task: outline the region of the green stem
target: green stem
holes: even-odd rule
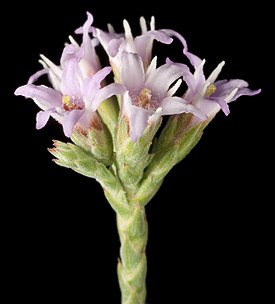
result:
[[[145,253],[148,236],[148,227],[146,217],[145,208],[140,206],[140,204],[136,204],[132,207],[133,211],[129,217],[122,217],[117,214],[117,225],[121,244],[120,253],[120,259],[118,263],[118,276],[122,299],[121,304],[145,304],[146,298],[146,282],[147,264],[146,253]]]

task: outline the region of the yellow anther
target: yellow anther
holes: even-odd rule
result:
[[[205,97],[210,97],[216,90],[216,86],[214,84],[210,84],[207,88],[205,92]]]
[[[65,106],[70,107],[72,105],[71,100],[69,95],[63,95],[62,100],[62,104]]]

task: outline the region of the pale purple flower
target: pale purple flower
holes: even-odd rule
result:
[[[152,59],[152,49],[154,40],[166,44],[170,44],[173,40],[169,35],[164,32],[155,29],[155,20],[153,16],[151,19],[149,31],[148,29],[144,17],[140,18],[141,35],[133,37],[129,23],[125,20],[123,21],[124,31],[126,31],[122,34],[117,34],[111,25],[109,25],[109,32],[101,31],[103,30],[97,28],[93,28],[93,32],[100,42],[104,48],[109,57],[111,64],[115,71],[116,74],[116,69],[120,66],[121,62],[121,56],[123,52],[127,52],[136,53],[140,56],[146,69],[148,67]]]
[[[124,88],[121,85],[113,83],[101,88],[101,83],[104,79],[111,71],[111,67],[105,67],[94,74],[87,77],[83,77],[83,73],[79,65],[84,56],[85,50],[74,45],[70,44],[64,48],[61,59],[61,64],[62,70],[60,82],[60,90],[42,85],[37,86],[31,83],[43,74],[45,70],[38,72],[30,78],[28,84],[20,87],[15,91],[15,95],[21,95],[27,98],[32,98],[42,110],[37,115],[37,120],[36,125],[37,129],[44,127],[51,115],[63,125],[64,134],[69,138],[74,127],[78,122],[81,127],[86,129],[90,127],[93,114],[96,110],[101,102],[113,95],[117,94],[121,94],[125,92]]]
[[[222,80],[215,81],[220,73],[225,63],[224,61],[220,63],[207,79],[206,79],[203,71],[203,67],[205,63],[205,60],[202,60],[200,64],[196,68],[194,74],[190,74],[184,78],[188,86],[188,90],[186,92],[183,97],[191,104],[197,107],[210,118],[214,117],[215,114],[221,109],[227,116],[230,112],[228,104],[243,95],[253,96],[261,92],[261,89],[255,90],[250,90],[246,81],[240,79]]]
[[[83,78],[87,77],[94,74],[101,69],[100,62],[95,50],[95,46],[99,43],[97,39],[90,39],[89,33],[91,26],[93,22],[93,16],[87,12],[87,19],[82,28],[82,42],[80,46],[73,38],[74,37],[69,36],[70,43],[74,45],[75,49],[81,50],[81,55],[80,59],[78,63]],[[42,58],[39,61],[44,68],[43,70],[38,72],[29,79],[29,83],[33,83],[40,75],[38,74],[48,73],[49,79],[54,89],[61,91],[60,90],[61,79],[63,67],[63,61],[61,57],[60,67],[55,64],[45,56],[43,54],[39,56]]]
[[[202,119],[208,118],[195,106],[189,103],[181,97],[172,96],[179,86],[181,82],[180,78],[183,76],[184,72],[181,66],[171,63],[167,63],[158,67],[156,61],[156,56],[152,61],[147,70],[144,69],[142,58],[137,54],[126,52],[121,53],[121,63],[118,72],[120,83],[126,87],[127,91],[124,95],[122,101],[122,115],[128,116],[130,124],[130,133],[131,139],[135,142],[140,138],[149,122],[157,119],[163,115],[170,115],[182,113],[191,113]]]
[[[188,87],[186,92],[182,97],[190,104],[194,105],[210,118],[212,118],[221,109],[227,116],[230,112],[228,104],[243,95],[253,96],[260,93],[261,89],[255,90],[250,90],[246,81],[238,79],[224,80],[216,80],[220,73],[225,63],[223,60],[210,75],[206,80],[203,69],[205,61],[190,52],[189,52],[186,40],[177,32],[169,29],[164,29],[163,32],[172,37],[176,37],[183,44],[183,53],[189,60],[195,70],[193,74],[187,71],[185,65],[179,64],[185,72],[183,77]],[[167,62],[171,62],[169,59]]]

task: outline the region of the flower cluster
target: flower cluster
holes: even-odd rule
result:
[[[82,34],[82,41],[80,45],[70,36],[70,42],[65,45],[59,64],[55,64],[42,54],[40,59],[43,69],[31,76],[27,84],[16,89],[15,95],[21,95],[27,98],[32,98],[41,109],[38,113],[36,125],[37,129],[44,127],[51,116],[61,123],[66,136],[70,137],[75,129],[88,130],[95,125],[94,121],[99,119],[98,109],[102,102],[113,96],[112,102],[117,102],[119,106],[119,119],[126,118],[128,123],[129,136],[135,144],[143,134],[148,124],[159,121],[161,116],[188,113],[193,115],[193,123],[211,120],[220,109],[228,116],[229,112],[228,103],[235,100],[242,95],[257,95],[261,90],[249,90],[247,82],[239,79],[227,80],[216,80],[224,64],[222,61],[209,76],[205,77],[203,68],[206,61],[189,52],[185,39],[178,33],[173,30],[167,29],[155,30],[155,18],[151,18],[150,26],[148,27],[144,18],[140,18],[141,35],[134,37],[128,22],[123,20],[124,33],[116,33],[112,26],[108,25],[108,32],[93,26],[93,16],[87,11],[87,19],[83,26],[76,30],[76,34]],[[157,57],[152,55],[152,49],[154,41],[165,44],[171,44],[175,38],[182,42],[183,54],[183,63],[187,59],[190,63],[190,67],[182,63],[171,61],[168,57],[164,63],[159,63]],[[110,65],[103,67],[96,50],[100,44],[108,55]],[[53,87],[35,84],[39,77],[47,73]],[[178,92],[183,83],[187,89],[183,95],[179,96]],[[107,75],[112,75],[112,81],[107,80]]]
[[[207,78],[204,74],[205,61],[188,51],[186,40],[178,33],[170,29],[155,30],[155,21],[152,17],[149,27],[144,18],[140,18],[141,35],[134,37],[127,21],[123,21],[124,33],[116,33],[110,24],[107,32],[93,26],[93,16],[87,11],[87,21],[74,32],[83,36],[80,45],[70,36],[64,48],[59,64],[54,63],[42,54],[40,59],[43,69],[31,76],[27,84],[16,89],[15,94],[30,98],[40,107],[36,121],[37,130],[44,127],[51,116],[62,125],[65,135],[73,141],[66,143],[55,140],[49,151],[55,157],[54,161],[59,165],[73,170],[85,176],[96,179],[100,184],[109,203],[116,213],[118,229],[121,245],[117,270],[122,304],[146,303],[146,283],[147,263],[145,254],[148,232],[145,207],[157,192],[169,171],[187,155],[200,139],[204,129],[221,109],[225,115],[229,114],[228,104],[242,95],[257,95],[261,90],[249,90],[247,82],[239,79],[225,80],[216,80],[225,62],[220,63]],[[175,62],[168,58],[163,62],[159,62],[158,58],[152,55],[153,43],[171,44],[175,38],[182,44],[182,62]],[[42,75],[47,75],[51,86],[38,85],[37,82]],[[109,66],[103,66],[99,50],[109,59]],[[169,116],[168,120],[161,119],[164,115]]]

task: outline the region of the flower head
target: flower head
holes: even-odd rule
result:
[[[182,113],[191,113],[203,119],[207,118],[200,110],[193,105],[188,103],[185,99],[176,96],[172,96],[181,81],[180,78],[184,73],[181,66],[171,63],[167,63],[157,67],[157,57],[153,59],[147,70],[144,70],[144,65],[141,57],[137,54],[129,52],[123,52],[121,56],[121,65],[118,71],[118,76],[120,83],[124,85],[127,90],[123,97],[122,104],[122,115],[126,115],[129,119],[130,125],[130,131],[131,137],[134,142],[138,140],[143,133],[149,121],[156,119],[163,115],[170,115]],[[129,77],[129,69],[131,72],[131,77]]]
[[[115,71],[120,67],[121,61],[121,57],[122,53],[127,52],[135,53],[139,55],[143,62],[145,68],[148,67],[152,59],[152,49],[154,40],[165,44],[169,44],[174,40],[164,32],[159,30],[155,30],[155,19],[156,18],[152,17],[150,23],[150,29],[148,30],[147,26],[146,21],[143,16],[140,19],[141,35],[133,37],[130,25],[126,20],[123,21],[123,25],[125,33],[121,34],[117,34],[114,30],[112,26],[109,25],[109,32],[101,31],[103,30],[97,28],[93,28],[93,32],[106,51],[109,57],[110,62]],[[80,32],[79,30],[76,32]]]
[[[216,81],[225,63],[223,60],[213,71],[207,79],[204,74],[203,68],[206,61],[199,58],[199,57],[190,52],[189,52],[186,40],[177,32],[169,29],[164,29],[163,32],[171,37],[175,37],[183,44],[183,53],[189,60],[195,70],[193,74],[188,70],[184,64],[178,63],[182,68],[185,73],[183,78],[186,83],[188,88],[183,97],[188,103],[193,105],[200,109],[209,119],[213,118],[217,112],[221,109],[227,116],[230,112],[228,104],[243,95],[253,96],[260,93],[261,89],[255,90],[248,89],[248,84],[246,81],[238,79],[224,80],[220,80]],[[168,58],[167,62],[171,62]]]
[[[85,130],[91,126],[93,116],[100,103],[104,100],[115,94],[123,93],[124,91],[122,86],[118,84],[111,84],[101,88],[101,83],[104,79],[111,71],[111,67],[105,67],[94,74],[86,77],[83,74],[80,63],[84,56],[85,52],[84,48],[70,44],[65,47],[61,59],[61,68],[60,83],[54,87],[60,87],[60,90],[42,85],[34,85],[33,83],[45,70],[40,71],[30,78],[28,84],[20,87],[15,91],[15,95],[21,95],[27,98],[32,98],[42,110],[37,115],[37,121],[36,125],[37,129],[44,127],[51,115],[59,122],[63,125],[64,134],[69,138],[74,127],[78,122]]]
[[[246,81],[238,79],[224,80],[216,80],[218,77],[225,63],[223,60],[210,75],[206,80],[203,70],[203,67],[205,63],[205,60],[202,60],[200,64],[196,68],[194,74],[189,74],[185,79],[188,86],[188,89],[184,95],[184,97],[189,103],[194,105],[197,107],[210,118],[213,118],[217,112],[221,109],[226,116],[230,112],[228,104],[243,95],[252,96],[258,94],[262,90],[252,90],[248,88],[248,84]]]

